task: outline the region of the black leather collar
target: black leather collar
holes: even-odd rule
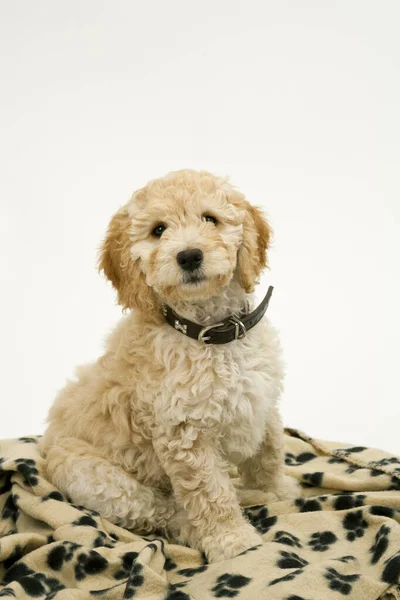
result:
[[[223,321],[209,326],[203,326],[179,316],[167,305],[163,305],[163,313],[167,322],[176,330],[189,337],[205,344],[225,344],[244,337],[248,331],[256,325],[266,313],[273,290],[273,286],[270,286],[263,300],[259,306],[249,314],[240,315],[240,318],[233,316],[227,318]]]

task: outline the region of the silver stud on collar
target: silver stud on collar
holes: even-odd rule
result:
[[[185,335],[187,335],[187,326],[186,324],[182,324],[177,320],[175,320],[174,326],[176,330],[177,330],[181,332]]]

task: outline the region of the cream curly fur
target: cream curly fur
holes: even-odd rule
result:
[[[75,502],[96,510],[113,522],[142,533],[162,529],[206,553],[210,561],[229,558],[261,542],[261,538],[240,512],[238,493],[227,473],[230,465],[237,465],[245,486],[273,493],[283,499],[297,495],[296,483],[283,475],[282,428],[277,406],[283,380],[278,336],[266,317],[242,339],[225,345],[204,345],[179,333],[164,322],[161,307],[165,301],[183,316],[206,325],[253,307],[252,290],[265,264],[271,230],[261,212],[246,201],[242,194],[222,179],[205,172],[183,170],[154,181],[134,194],[130,201],[113,217],[100,256],[100,266],[117,290],[120,303],[128,312],[108,340],[105,354],[94,363],[78,369],[76,380],[68,382],[51,408],[48,427],[40,444],[52,482]],[[205,257],[197,281],[189,280],[175,258],[179,251],[195,247],[201,249]],[[159,239],[151,233],[160,222],[167,228]],[[212,215],[218,222],[205,221],[204,215]]]

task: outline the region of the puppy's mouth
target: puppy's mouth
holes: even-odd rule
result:
[[[183,274],[183,284],[188,285],[194,285],[199,284],[204,281],[206,279],[203,273],[199,270],[197,271]]]

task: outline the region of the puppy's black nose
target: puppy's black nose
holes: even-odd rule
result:
[[[184,251],[180,251],[177,255],[177,261],[183,270],[189,271],[193,271],[198,268],[199,268],[202,262],[203,258],[203,252],[199,249],[189,249]]]

